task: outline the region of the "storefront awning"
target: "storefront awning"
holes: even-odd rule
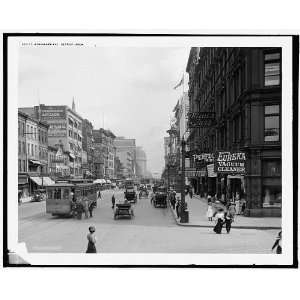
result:
[[[37,165],[41,165],[41,162],[36,160],[29,160],[30,163]]]
[[[92,182],[94,183],[98,183],[103,184],[107,182],[103,179],[97,179]]]
[[[73,159],[75,159],[75,155],[71,153],[69,153],[69,156]]]
[[[242,175],[236,174],[238,175],[228,175],[227,178],[230,179],[241,179],[245,177]]]
[[[45,186],[52,185],[56,183],[48,177],[31,177],[29,178],[37,184],[37,185],[42,186],[42,185]]]

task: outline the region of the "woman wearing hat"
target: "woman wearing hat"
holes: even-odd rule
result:
[[[95,245],[96,243],[95,228],[94,226],[90,226],[89,229],[89,234],[87,236],[88,242],[88,246],[86,252],[87,253],[97,253],[96,247]]]

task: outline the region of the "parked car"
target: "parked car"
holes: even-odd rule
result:
[[[32,199],[32,201],[39,202],[45,200],[46,200],[46,190],[44,189],[37,189],[34,193]]]

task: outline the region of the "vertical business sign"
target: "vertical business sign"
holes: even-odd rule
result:
[[[216,173],[225,174],[245,174],[246,172],[245,168],[246,156],[244,152],[228,152],[218,151],[220,152],[216,152],[214,162],[214,170]]]

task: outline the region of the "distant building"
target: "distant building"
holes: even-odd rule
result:
[[[120,172],[121,172],[123,178],[130,178],[134,177],[133,168],[134,159],[132,155],[132,152],[130,151],[125,150],[119,151],[116,150],[116,156],[120,162],[121,166]]]
[[[95,175],[94,172],[94,144],[93,131],[93,127],[92,123],[88,120],[84,119],[82,123],[82,148],[86,153],[86,162],[83,162],[83,165],[84,175]],[[85,157],[83,157],[84,161]]]
[[[142,147],[138,146],[137,148],[136,146],[136,176],[139,178],[143,178],[146,176],[147,166],[147,157],[145,152]]]
[[[97,178],[104,178],[111,179],[115,177],[114,170],[115,170],[114,163],[115,151],[114,142],[115,136],[110,130],[106,130],[102,128],[98,130],[92,130],[94,142],[93,144],[94,146],[94,172]]]
[[[124,137],[116,137],[115,141],[114,139],[114,143],[116,150],[116,156],[118,156],[121,162],[127,169],[128,176],[133,177],[137,176],[136,175],[136,143],[135,139],[128,139]]]

